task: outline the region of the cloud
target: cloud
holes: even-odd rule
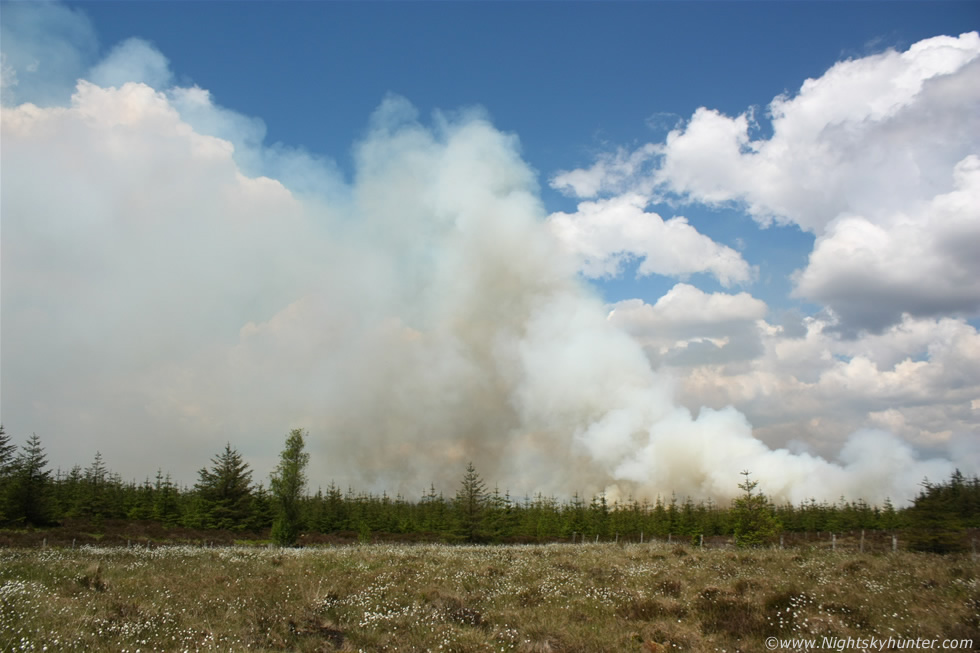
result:
[[[654,144],[648,144],[631,152],[622,147],[611,153],[600,153],[595,164],[587,169],[577,169],[569,171],[559,171],[552,176],[549,186],[568,195],[580,198],[592,198],[602,193],[649,192],[650,188],[640,188],[637,182],[648,160],[662,149]]]
[[[554,213],[547,219],[552,231],[563,245],[578,258],[581,272],[589,278],[618,277],[624,264],[634,258],[643,258],[637,269],[637,277],[654,274],[683,277],[696,273],[711,273],[725,286],[749,281],[753,272],[738,252],[701,234],[682,217],[665,220],[655,213],[645,211],[646,200],[635,193],[609,199],[580,203],[576,214]]]
[[[637,299],[620,301],[611,306],[608,318],[610,322],[623,329],[642,345],[652,362],[686,366],[710,362],[715,364],[754,358],[762,353],[761,342],[756,323],[764,318],[767,312],[766,304],[744,292],[736,295],[721,293],[706,293],[691,285],[681,283],[676,285],[652,305]]]
[[[768,139],[751,139],[752,116],[748,113],[732,118],[705,108],[699,109],[684,128],[669,133],[656,177],[662,186],[693,201],[716,204],[739,200],[760,223],[792,223],[819,234],[838,216],[845,213],[887,215],[949,190],[949,171],[965,157],[977,152],[980,131],[978,77],[980,73],[980,37],[974,32],[957,37],[937,37],[919,42],[903,53],[893,51],[838,63],[819,78],[805,81],[797,95],[776,97],[769,106],[773,135]]]
[[[808,265],[797,277],[795,294],[831,307],[846,325],[866,328],[877,331],[900,321],[903,313],[919,316],[972,315],[980,312],[980,259],[976,254],[980,249],[980,158],[971,154],[954,167],[955,190],[935,197],[924,206],[910,207],[909,211],[880,217],[876,220],[854,215],[840,216],[817,240]]]
[[[11,106],[28,102],[44,107],[69,104],[79,78],[102,87],[121,87],[130,82],[141,83],[165,94],[182,119],[199,134],[216,137],[231,144],[235,161],[245,175],[274,178],[305,197],[332,197],[337,202],[345,186],[337,182],[342,176],[335,162],[327,157],[314,155],[300,147],[264,143],[267,128],[261,119],[244,115],[216,104],[207,89],[175,86],[169,60],[154,44],[139,38],[128,38],[117,44],[99,60],[99,42],[93,26],[84,12],[51,2],[5,4],[0,43],[0,88],[4,105]]]
[[[741,206],[761,225],[795,225],[818,236],[807,267],[796,276],[795,296],[825,305],[839,317],[841,330],[852,335],[864,329],[879,331],[899,322],[903,316],[977,315],[980,308],[975,258],[978,231],[976,164],[980,151],[980,37],[975,31],[955,37],[939,36],[918,42],[903,52],[892,51],[837,63],[819,78],[806,80],[795,95],[776,96],[767,108],[773,135],[759,139],[754,111],[731,117],[702,106],[685,124],[671,131],[664,142],[602,155],[592,168],[561,173],[551,184],[591,197],[601,193],[634,194],[649,200],[658,192],[695,204]]]
[[[137,38],[130,38],[116,45],[103,60],[93,67],[87,74],[87,79],[97,85],[105,87],[117,87],[129,82],[139,82],[158,90],[164,90],[169,87],[173,76],[168,61],[159,50],[144,40]]]
[[[639,300],[628,300],[615,304],[609,316],[625,327],[629,323],[631,332],[641,329],[660,334],[666,331],[673,335],[689,333],[691,329],[699,330],[707,326],[726,325],[736,322],[749,322],[763,318],[768,310],[765,303],[743,292],[736,295],[721,293],[708,293],[688,284],[681,283],[676,285],[651,306]]]
[[[702,361],[674,372],[680,379],[678,397],[687,407],[705,404],[715,407],[732,405],[744,413],[755,427],[756,435],[773,446],[797,446],[805,441],[807,449],[829,457],[841,450],[853,433],[866,429],[889,431],[911,446],[951,456],[960,466],[969,469],[976,461],[954,452],[964,451],[963,441],[977,438],[980,415],[973,404],[980,391],[980,337],[975,328],[959,319],[924,319],[905,316],[900,324],[854,339],[841,338],[826,319],[805,318],[806,334],[797,335],[763,321],[754,323],[763,351],[749,360],[727,365],[724,360]]]
[[[197,133],[185,123],[164,95],[140,83],[105,89],[82,81],[68,108],[2,108],[4,245],[3,272],[3,335],[20,345],[3,358],[5,419],[20,406],[23,420],[36,423],[35,431],[62,434],[60,445],[75,463],[93,455],[82,434],[101,427],[124,444],[132,431],[162,438],[167,431],[139,422],[150,396],[136,395],[133,378],[161,363],[233,338],[247,320],[271,316],[282,307],[283,297],[299,296],[318,280],[315,257],[330,253],[324,243],[312,250],[314,227],[304,209],[280,183],[267,178],[248,178],[237,170],[229,143]],[[178,462],[162,451],[160,461]]]

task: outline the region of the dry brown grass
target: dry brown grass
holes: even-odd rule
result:
[[[765,637],[971,638],[980,648],[980,567],[968,556],[944,557],[907,553],[862,556],[817,550],[735,552],[657,545],[562,545],[539,546],[453,547],[434,545],[377,545],[300,549],[164,547],[160,548],[0,549],[0,650],[111,651],[257,650],[262,651],[501,651],[583,653],[610,651],[765,651]]]

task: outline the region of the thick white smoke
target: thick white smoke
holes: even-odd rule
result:
[[[150,466],[197,468],[228,439],[264,472],[288,427],[304,426],[312,433],[313,479],[413,495],[432,481],[451,492],[466,461],[472,460],[486,478],[513,492],[676,494],[722,499],[735,493],[740,470],[748,469],[776,499],[907,498],[923,477],[944,478],[953,468],[947,460],[917,461],[909,447],[883,432],[857,433],[834,462],[766,447],[735,409],[690,411],[676,404],[671,378],[653,369],[641,346],[608,316],[608,309],[576,273],[577,262],[549,230],[533,172],[521,158],[517,137],[497,131],[479,111],[437,117],[426,127],[403,98],[385,99],[357,150],[354,181],[324,178],[327,197],[302,199],[272,179],[242,175],[228,141],[196,132],[167,96],[139,83],[104,89],[82,81],[69,108],[3,108],[4,337],[21,345],[4,351],[5,411],[84,460],[95,437],[110,437],[105,456],[145,461],[133,474],[152,473]],[[196,109],[199,120],[209,105],[202,100]]]
[[[575,261],[558,247],[537,197],[534,176],[519,156],[517,139],[497,131],[477,114],[439,121],[432,130],[419,126],[406,102],[392,98],[376,113],[373,129],[359,150],[351,223],[357,225],[352,251],[370,266],[351,275],[352,283],[369,282],[356,296],[372,298],[355,312],[386,320],[389,327],[361,345],[363,355],[348,362],[366,396],[350,411],[345,393],[331,409],[362,469],[372,468],[389,481],[397,468],[405,482],[417,477],[424,459],[430,476],[455,475],[466,459],[474,459],[487,476],[520,488],[564,493],[608,489],[648,496],[666,493],[721,498],[735,493],[739,471],[751,469],[771,495],[796,502],[809,498],[863,497],[872,501],[907,496],[923,477],[943,477],[953,469],[947,460],[919,462],[907,446],[883,432],[856,433],[835,465],[815,456],[771,450],[752,436],[750,424],[736,410],[703,410],[695,417],[675,403],[669,378],[654,371],[640,346],[608,319],[606,307],[574,275]]]

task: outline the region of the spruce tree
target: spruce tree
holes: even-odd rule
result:
[[[9,435],[6,434],[2,424],[0,424],[0,478],[6,477],[11,470],[15,457],[16,449],[16,445],[11,442]]]
[[[274,541],[281,546],[291,546],[296,544],[300,533],[302,517],[301,511],[303,494],[306,488],[307,480],[305,471],[310,455],[304,451],[306,433],[301,429],[293,429],[287,437],[284,449],[281,453],[280,462],[271,476],[270,487],[274,500],[276,515],[273,522],[271,536]]]
[[[213,458],[211,468],[202,468],[199,472],[199,480],[195,487],[201,498],[201,509],[204,525],[213,528],[236,530],[241,530],[246,527],[251,515],[252,497],[251,471],[239,452],[226,443],[225,450]]]
[[[101,453],[97,451],[92,464],[85,470],[83,481],[80,488],[79,500],[75,507],[75,511],[79,516],[89,519],[100,520],[105,517],[108,510],[108,490],[107,486],[108,476],[108,470],[104,463]]]
[[[772,507],[766,496],[761,493],[754,493],[759,482],[750,480],[750,471],[740,472],[746,480],[737,486],[744,491],[743,495],[734,501],[732,513],[736,545],[742,547],[753,547],[762,545],[772,542],[783,528],[774,516]]]
[[[593,496],[588,509],[588,524],[587,531],[591,537],[599,536],[604,537],[608,537],[609,507],[604,493]]]
[[[948,483],[932,484],[926,478],[922,484],[923,489],[915,500],[913,506],[906,511],[906,517],[909,527],[905,536],[911,550],[943,554],[962,551],[966,548],[963,540],[964,520],[957,512],[955,502],[963,488],[962,475],[957,470]]]
[[[180,521],[179,493],[178,489],[173,483],[169,474],[164,476],[161,469],[158,469],[154,485],[152,513],[153,518],[168,527],[175,527]]]
[[[129,509],[127,510],[126,517],[131,520],[148,520],[153,517],[154,495],[154,487],[148,476],[142,484],[135,488],[135,496]]]
[[[508,492],[501,494],[499,486],[495,486],[494,491],[487,497],[486,506],[486,514],[484,520],[486,534],[495,542],[499,542],[516,534],[519,516]]]
[[[8,494],[11,484],[11,478],[13,474],[13,466],[15,459],[16,445],[11,442],[9,435],[6,434],[2,425],[0,425],[0,524],[4,523],[7,519],[9,509],[8,504]]]
[[[323,499],[324,502],[323,509],[318,522],[317,527],[320,531],[325,533],[334,532],[347,528],[346,508],[344,504],[343,494],[339,487],[333,482],[331,482]]]
[[[423,530],[433,533],[439,533],[443,535],[449,535],[452,528],[450,510],[442,493],[436,493],[434,484],[430,484],[430,488],[427,493],[423,494],[420,505],[421,519],[421,526]]]
[[[263,485],[259,484],[253,493],[252,510],[249,523],[251,529],[257,531],[271,527],[274,520],[274,511],[273,500],[269,493]]]
[[[483,519],[486,506],[487,494],[485,483],[477,472],[471,461],[467,466],[460,488],[456,494],[455,505],[459,526],[460,533],[465,540],[471,542],[479,541],[483,536]]]
[[[14,461],[8,494],[8,519],[21,523],[36,525],[46,525],[50,518],[51,471],[47,469],[47,460],[39,437],[33,433]]]

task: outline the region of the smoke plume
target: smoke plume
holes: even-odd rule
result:
[[[577,273],[578,260],[550,228],[533,170],[522,160],[517,136],[501,132],[478,110],[436,115],[427,125],[405,99],[385,98],[355,150],[354,178],[346,180],[328,163],[298,152],[264,150],[253,136],[231,137],[237,126],[258,127],[214,105],[201,89],[156,90],[140,82],[104,87],[82,80],[67,107],[3,107],[3,328],[6,347],[2,360],[7,429],[41,433],[58,466],[84,462],[100,447],[109,463],[128,477],[170,469],[184,482],[229,440],[254,465],[260,478],[271,469],[285,433],[296,426],[309,429],[313,482],[403,493],[411,499],[431,483],[451,494],[467,461],[473,461],[484,478],[513,493],[677,495],[721,500],[735,493],[741,470],[750,470],[765,492],[780,500],[910,497],[923,477],[943,478],[954,468],[949,459],[920,460],[908,445],[884,431],[855,432],[834,461],[766,446],[734,408],[689,410],[676,402],[673,378],[652,365],[641,344],[617,323],[595,291]],[[165,58],[147,55],[140,75],[169,80]],[[118,80],[110,58],[97,72],[107,84]],[[125,45],[146,55],[144,44]]]

